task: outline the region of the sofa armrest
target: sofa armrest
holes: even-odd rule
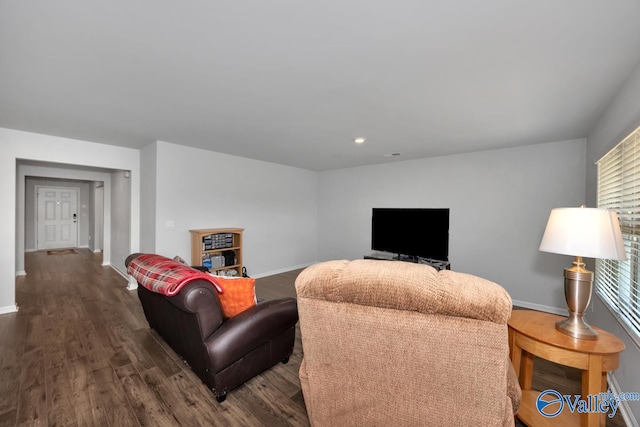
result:
[[[512,413],[515,417],[515,415],[518,411],[522,398],[522,393],[520,385],[518,379],[518,377],[512,364],[511,360],[507,360],[507,364],[508,368],[507,373],[507,394],[510,403],[512,407]]]
[[[126,268],[127,267],[128,267],[130,262],[132,261],[139,256],[143,254],[141,253],[132,253],[126,258],[124,263]]]
[[[298,320],[297,301],[292,298],[281,298],[263,302],[224,322],[205,342],[214,371],[219,372],[248,353],[251,349],[256,348],[294,326]]]

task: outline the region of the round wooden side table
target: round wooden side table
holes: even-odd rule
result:
[[[547,313],[529,310],[514,310],[508,322],[510,353],[512,362],[519,379],[523,393],[522,402],[516,417],[529,426],[576,426],[589,427],[604,426],[606,414],[592,413],[579,414],[566,408],[556,417],[548,418],[539,413],[536,407],[536,401],[540,392],[531,389],[533,372],[533,361],[535,356],[566,366],[582,370],[582,397],[607,391],[606,373],[617,369],[619,362],[619,355],[625,348],[624,343],[615,336],[599,328],[593,327],[599,334],[597,340],[579,340],[559,332],[555,328],[555,323],[563,317]]]

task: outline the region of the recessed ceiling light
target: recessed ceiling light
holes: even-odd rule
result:
[[[362,137],[358,137],[354,139],[354,142],[357,144],[361,144],[365,142],[366,140],[366,138]]]

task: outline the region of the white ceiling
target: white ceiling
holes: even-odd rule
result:
[[[398,0],[327,0],[312,2],[293,0],[250,1],[226,0],[112,0],[99,2],[82,0],[0,0],[0,127],[138,148],[159,140],[314,170],[330,169],[585,137],[640,58],[640,0]],[[356,135],[368,138],[363,146],[352,143]],[[396,158],[383,155],[395,152],[404,153]]]

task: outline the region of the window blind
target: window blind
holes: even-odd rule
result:
[[[601,298],[624,323],[636,338],[640,338],[640,259],[639,255],[640,245],[640,127],[597,162],[598,177],[597,182],[597,201],[598,207],[615,210],[618,214],[628,260],[624,261],[596,259],[596,291]]]

